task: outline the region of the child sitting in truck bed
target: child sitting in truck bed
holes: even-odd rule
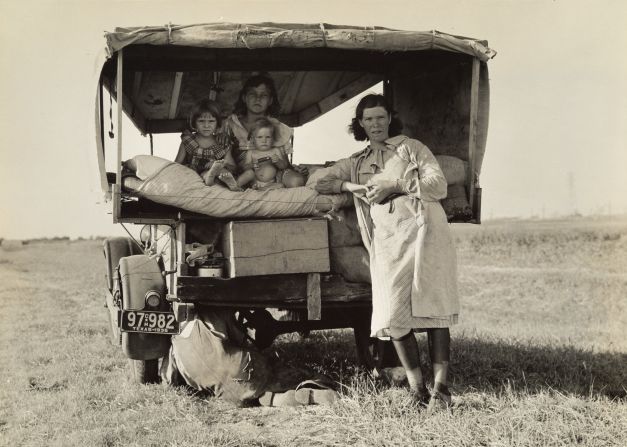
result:
[[[257,120],[249,135],[254,148],[246,151],[243,166],[244,172],[237,178],[237,184],[241,187],[251,184],[252,189],[265,190],[286,187],[304,186],[304,177],[289,167],[289,163],[284,154],[279,148],[273,147],[275,131],[274,125],[266,117]]]
[[[191,168],[200,174],[206,185],[210,186],[214,184],[217,178],[231,190],[241,191],[233,174],[236,170],[236,165],[231,153],[232,143],[228,138],[220,138],[216,139],[217,131],[221,125],[220,110],[216,102],[204,98],[194,106],[189,118],[189,126],[193,132],[186,130],[181,135],[181,143],[175,161]],[[226,143],[219,142],[226,141]]]

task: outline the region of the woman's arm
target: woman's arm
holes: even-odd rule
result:
[[[428,147],[417,140],[409,139],[407,146],[410,158],[417,166],[418,172],[418,176],[407,180],[399,180],[398,185],[401,193],[414,196],[426,201],[437,201],[446,197],[447,193],[447,181],[436,159]]]
[[[326,172],[326,176],[320,179],[314,186],[319,193],[326,194],[338,194],[343,192],[342,187],[343,183],[351,181],[351,174],[352,158],[346,158],[338,161],[333,166],[326,168],[324,168]],[[344,191],[348,191],[346,188]]]
[[[417,140],[407,139],[399,149],[399,156],[415,164],[419,175],[408,179],[374,179],[368,183],[369,190],[366,196],[370,202],[379,203],[392,194],[403,194],[411,196],[427,201],[436,201],[445,198],[447,193],[447,181],[437,161],[429,149]]]

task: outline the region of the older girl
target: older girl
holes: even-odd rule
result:
[[[240,92],[234,107],[234,112],[225,121],[225,130],[236,138],[239,145],[233,150],[235,160],[241,171],[245,170],[245,154],[247,150],[254,149],[254,141],[248,138],[258,119],[266,119],[271,122],[274,127],[273,148],[278,149],[283,155],[284,160],[288,160],[293,151],[292,145],[293,139],[293,129],[275,118],[280,109],[280,105],[274,81],[268,76],[260,74],[247,79]],[[306,177],[308,173],[307,168],[292,165],[291,168]]]

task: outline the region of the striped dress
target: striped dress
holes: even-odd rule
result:
[[[426,146],[418,141],[401,135],[386,140],[387,150],[378,150],[369,147],[347,159],[338,161],[332,168],[331,174],[343,179],[361,184],[379,178],[404,181],[406,193],[384,204],[367,205],[359,199],[355,199],[362,238],[370,254],[373,311],[370,335],[383,338],[402,335],[409,330],[429,328],[448,327],[457,322],[459,311],[456,258],[454,243],[445,214],[438,200],[446,197],[447,185],[446,180],[435,158]]]

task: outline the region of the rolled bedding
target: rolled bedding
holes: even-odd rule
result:
[[[136,195],[154,202],[218,218],[243,218],[256,217],[265,218],[307,216],[314,215],[333,207],[337,209],[350,204],[342,195],[322,195],[307,187],[273,189],[265,191],[251,190],[241,191],[232,191],[220,185],[207,186],[195,171],[182,165],[158,157],[139,155],[125,162],[125,168],[133,172],[141,181],[138,187],[132,189]]]

